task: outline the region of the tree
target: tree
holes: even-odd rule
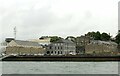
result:
[[[76,38],[72,36],[67,36],[66,40],[70,40],[74,42],[76,41]]]
[[[106,33],[102,33],[102,34],[98,31],[96,32],[89,32],[86,34],[85,35],[85,36],[89,36],[93,38],[94,40],[98,40],[107,41],[111,39],[111,36],[110,35]]]
[[[101,35],[101,39],[102,41],[106,41],[110,40],[111,36],[106,33],[102,33]]]
[[[99,31],[97,31],[94,35],[93,39],[94,37],[94,40],[101,40],[101,35]]]
[[[117,44],[120,44],[120,33],[114,38],[116,38],[115,41]]]
[[[61,39],[61,37],[55,36],[51,36],[53,37],[49,37],[51,38],[50,42],[55,42]]]
[[[85,36],[88,36],[93,38],[95,36],[95,32],[87,32],[89,33],[85,34]]]
[[[101,40],[101,35],[99,31],[95,32],[89,32],[84,36],[88,36],[94,39],[95,40]]]

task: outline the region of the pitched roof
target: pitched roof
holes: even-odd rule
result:
[[[101,44],[105,43],[103,44],[108,44],[117,45],[117,43],[110,41],[105,41],[95,40],[90,41],[93,43],[97,43]]]
[[[36,42],[27,41],[17,40],[12,40],[15,41],[18,45],[31,46],[41,46]]]

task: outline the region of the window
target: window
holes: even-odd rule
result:
[[[62,45],[61,48],[62,50]]]
[[[59,54],[60,54],[59,50],[58,53]]]
[[[55,49],[56,51],[56,47],[55,45]]]
[[[47,54],[50,54],[50,51],[47,51]]]
[[[50,46],[49,49],[52,49],[52,46]]]
[[[55,53],[56,55],[56,50]]]
[[[59,47],[58,48],[59,50]]]
[[[53,54],[53,51],[51,51],[51,54]]]
[[[62,55],[62,50],[61,53]]]

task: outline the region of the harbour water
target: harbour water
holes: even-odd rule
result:
[[[118,67],[120,67],[118,62],[2,62],[2,74],[118,74]]]

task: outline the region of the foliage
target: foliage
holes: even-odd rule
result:
[[[101,35],[99,31],[97,31],[94,35],[93,39],[94,37],[94,40],[101,40]]]
[[[55,42],[61,39],[61,37],[55,36],[51,36],[53,37],[49,37],[51,38],[50,42]]]
[[[87,36],[90,36],[91,37],[95,40],[99,40],[106,41],[110,40],[111,36],[106,33],[102,33],[102,34],[98,31],[96,32],[89,32],[85,35]]]
[[[89,33],[85,34],[85,36],[89,36],[93,38],[95,36],[95,32],[87,32]]]
[[[66,41],[68,39],[74,42],[75,42],[76,38],[72,36],[67,36]]]
[[[114,37],[116,38],[115,41],[117,44],[120,44],[120,33],[116,35],[118,36]]]
[[[111,37],[109,37],[111,36],[106,33],[102,33],[101,35],[101,39],[102,41],[106,41],[110,40]]]

